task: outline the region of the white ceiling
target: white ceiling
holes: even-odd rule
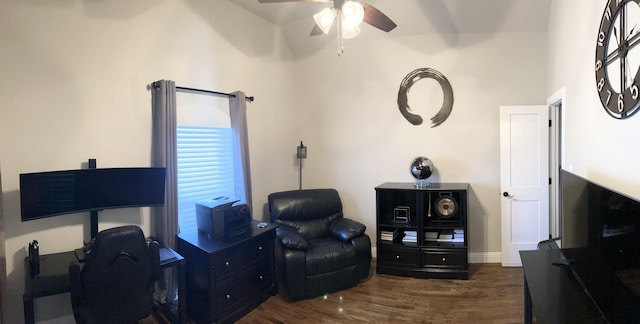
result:
[[[384,13],[399,26],[388,34],[371,26],[361,27],[362,31],[358,38],[366,37],[371,38],[392,37],[427,34],[444,34],[514,32],[546,32],[551,0],[363,0]],[[335,39],[335,35],[309,37],[309,33],[314,24],[312,15],[331,4],[324,2],[303,1],[292,3],[260,3],[256,0],[229,0],[283,29],[284,37],[295,53],[318,42],[319,38],[330,38]]]

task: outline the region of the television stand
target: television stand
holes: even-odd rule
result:
[[[617,278],[613,272],[609,271],[595,249],[585,248],[572,248],[570,249],[554,249],[523,251],[519,251],[524,273],[524,323],[532,323],[534,310],[538,323],[619,323],[636,322],[640,315],[640,297],[636,295]],[[573,267],[587,268],[588,272],[584,272],[584,278],[578,277]],[[566,257],[567,260],[573,260],[569,266],[559,265],[553,263]]]

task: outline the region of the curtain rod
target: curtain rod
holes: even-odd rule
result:
[[[208,90],[205,90],[192,88],[177,86],[176,87],[177,92],[179,90],[187,92],[194,92],[210,94],[222,96],[226,96],[229,97],[234,98],[237,96],[234,94],[226,93]],[[245,100],[249,102],[253,102],[255,97],[251,96],[247,96],[246,95]]]

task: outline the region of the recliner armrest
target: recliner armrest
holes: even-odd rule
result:
[[[360,236],[364,234],[366,227],[365,225],[359,222],[350,219],[344,218],[339,218],[331,223],[329,226],[329,230],[332,235],[337,238],[343,241],[348,241]]]
[[[279,227],[276,231],[276,239],[279,240],[283,247],[290,249],[305,250],[305,252],[308,248],[308,244],[305,238],[301,234],[294,230],[289,228],[283,227]]]

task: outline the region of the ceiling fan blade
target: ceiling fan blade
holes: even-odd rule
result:
[[[314,25],[311,31],[310,36],[315,36],[324,34],[322,30],[320,28],[317,23],[314,23]]]
[[[294,2],[330,2],[333,0],[258,0],[259,3],[275,3]]]
[[[365,14],[363,20],[367,23],[386,32],[393,30],[397,26],[394,22],[378,9],[370,5],[365,3],[361,3],[364,9]]]

